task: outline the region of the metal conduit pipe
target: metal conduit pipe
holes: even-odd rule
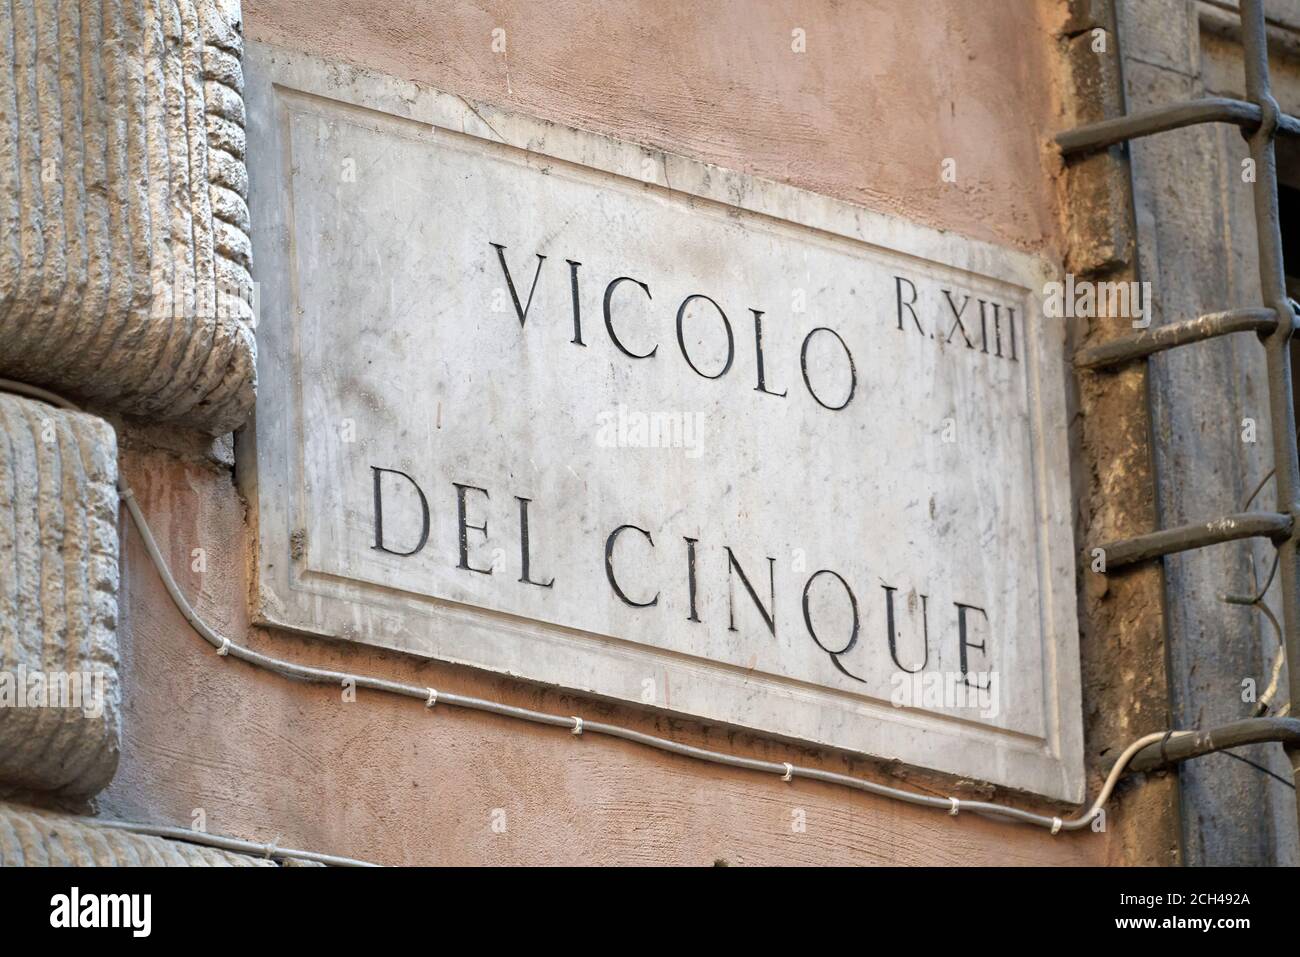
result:
[[[1077,369],[1104,369],[1146,357],[1156,353],[1235,332],[1252,331],[1262,334],[1270,334],[1276,327],[1276,316],[1271,308],[1248,308],[1207,314],[1188,321],[1163,325],[1137,333],[1120,337],[1079,351],[1072,362]]]
[[[1100,545],[1107,569],[1117,568],[1184,551],[1247,538],[1266,537],[1276,541],[1290,537],[1294,523],[1291,514],[1261,512],[1245,512],[1228,515],[1212,521],[1183,525]]]
[[[1259,129],[1265,120],[1265,113],[1258,103],[1225,98],[1211,97],[1172,104],[1083,126],[1057,135],[1055,140],[1065,156],[1099,150],[1132,139],[1205,123],[1220,122],[1234,124],[1248,132]],[[1278,119],[1277,129],[1288,135],[1300,135],[1300,119],[1282,113]],[[1243,27],[1246,19],[1245,3],[1243,3]],[[1247,27],[1243,32],[1250,35]]]
[[[1218,751],[1251,744],[1277,742],[1293,747],[1300,743],[1300,719],[1285,717],[1260,717],[1233,722],[1211,730],[1168,732],[1160,741],[1146,746],[1134,755],[1128,765],[1132,772],[1141,772],[1169,766]]]
[[[1265,339],[1272,441],[1276,474],[1277,511],[1296,518],[1300,477],[1290,355],[1290,345],[1295,319],[1286,291],[1278,196],[1278,183],[1274,139],[1284,120],[1271,91],[1263,0],[1242,0],[1241,13],[1247,98],[1261,106],[1261,125],[1247,138],[1256,169],[1253,193],[1259,254],[1259,276],[1264,305],[1277,313],[1277,326]],[[1289,534],[1278,542],[1278,578],[1281,588],[1282,621],[1292,703],[1300,700],[1300,555],[1297,551],[1295,522]],[[1292,768],[1293,783],[1300,782],[1300,742],[1292,741],[1285,746]],[[1300,800],[1296,816],[1300,822]]]

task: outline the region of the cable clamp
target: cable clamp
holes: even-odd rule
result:
[[[426,702],[426,707],[431,708],[436,707],[438,694],[435,688],[430,687],[428,689],[428,696]]]
[[[960,809],[960,800],[954,797],[949,797],[951,807],[949,812],[950,816],[957,816]]]
[[[1062,819],[1058,817],[1052,817],[1051,835],[1055,835],[1059,833],[1063,825]]]
[[[221,646],[217,649],[217,656],[228,656],[231,644],[229,637],[223,637]]]
[[[275,855],[279,850],[276,844],[278,840],[278,834],[276,839],[268,843],[263,846],[264,856],[269,859]]]
[[[1166,766],[1169,762],[1169,760],[1166,749],[1167,744],[1174,734],[1174,730],[1170,729],[1165,734],[1160,743],[1159,751],[1161,759],[1161,767]]]
[[[788,762],[783,762],[785,770],[785,773],[780,780],[788,782],[792,781],[793,775],[793,765]]]
[[[571,718],[574,722],[574,726],[571,732],[575,736],[583,734],[583,718],[576,716],[571,716]]]

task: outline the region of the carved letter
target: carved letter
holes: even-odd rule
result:
[[[676,321],[677,338],[681,352],[691,369],[704,378],[711,379],[721,378],[731,367],[734,357],[734,339],[728,318],[720,306],[712,299],[706,295],[700,294],[693,294],[686,297],[681,303],[677,312]],[[683,323],[685,312],[688,305],[693,299],[700,299],[710,302],[718,312],[722,319],[727,338],[727,358],[721,370],[716,375],[710,375],[701,371],[694,363],[688,353],[685,343]]]
[[[648,353],[640,354],[632,352],[626,348],[614,331],[611,308],[611,300],[614,289],[622,282],[632,282],[641,288],[649,299],[653,299],[647,284],[630,277],[619,277],[610,282],[605,291],[603,308],[605,325],[609,336],[618,349],[626,355],[632,358],[642,359],[654,356],[657,351],[657,343]]]
[[[856,388],[856,370],[852,355],[844,341],[835,331],[826,327],[819,327],[810,331],[805,338],[801,348],[800,357],[802,374],[807,390],[818,404],[831,411],[838,411],[844,409],[853,398]],[[834,336],[844,350],[849,363],[850,378],[850,388],[846,397],[840,405],[830,405],[820,399],[812,387],[808,371],[807,356],[808,346],[814,335],[820,332],[826,332]]]
[[[960,671],[966,684],[981,690],[989,689],[989,684],[980,685],[972,682],[966,677],[969,673],[967,649],[973,648],[986,654],[986,643],[976,644],[968,640],[967,611],[976,611],[983,615],[987,623],[987,612],[982,608],[958,602],[954,602],[958,610],[959,646]]]
[[[497,243],[490,243],[497,251],[498,258],[507,282],[508,288],[522,328],[524,327],[527,315],[540,273],[541,266],[546,257],[540,253],[536,254],[538,262],[531,288],[529,294],[527,304],[521,306],[519,298],[504,256],[505,246]]]
[[[699,622],[696,605],[697,599],[696,558],[696,545],[698,540],[687,537],[683,537],[687,544],[688,584],[690,613],[687,620]]]
[[[521,562],[521,575],[519,582],[535,585],[545,588],[551,588],[554,583],[554,577],[544,583],[531,580],[530,575],[530,546],[528,512],[528,506],[531,500],[516,495],[516,499],[519,503],[520,522]]]
[[[372,549],[400,556],[409,556],[418,553],[426,545],[430,530],[430,514],[426,497],[419,486],[412,477],[401,471],[371,466],[373,474],[374,523],[375,531],[375,542]],[[388,548],[384,543],[381,472],[400,476],[410,482],[418,496],[422,513],[422,525],[421,532],[415,547],[408,551],[400,551]]]
[[[467,530],[471,529],[483,532],[486,541],[487,535],[487,523],[486,518],[482,525],[467,525],[466,510],[466,493],[471,490],[481,492],[486,498],[490,497],[487,490],[473,486],[464,485],[453,483],[457,491],[459,559],[458,567],[462,569],[483,574],[492,575],[492,567],[486,569],[473,567],[469,563],[467,536]]]
[[[586,345],[582,338],[580,305],[578,281],[578,268],[583,264],[572,260],[565,260],[570,267],[571,277],[571,290],[573,317],[574,336],[571,342],[581,346]]]
[[[967,347],[974,349],[973,344],[967,333],[961,317],[970,300],[971,295],[967,294],[959,309],[955,304],[950,291],[946,289],[942,291],[946,299],[953,317],[954,321],[945,339],[945,343],[951,342],[953,334],[960,330]]]
[[[607,579],[610,585],[619,598],[627,604],[634,607],[648,607],[656,605],[659,599],[659,595],[657,591],[652,599],[642,602],[635,601],[627,596],[616,580],[613,564],[613,552],[617,538],[624,531],[629,529],[639,532],[653,546],[653,539],[648,531],[633,525],[622,525],[617,528],[608,536],[605,547],[605,563]]]
[[[729,565],[728,569],[729,589],[729,630],[734,632],[738,630],[735,626],[734,617],[734,590],[730,588],[730,573],[733,568],[739,575],[742,583],[768,627],[771,634],[775,637],[774,604],[775,599],[774,570],[775,559],[768,557],[769,569],[770,608],[764,607],[743,570],[736,560],[730,548],[724,546],[728,556]]]
[[[756,354],[757,384],[755,391],[761,392],[779,397],[785,397],[788,390],[779,393],[773,392],[765,388],[765,367],[762,343],[762,336],[761,317],[765,314],[761,311],[751,308],[750,310],[754,317],[755,344]]]
[[[819,648],[828,654],[833,664],[840,672],[854,680],[866,683],[864,679],[853,674],[840,662],[839,657],[848,652],[855,646],[859,633],[860,621],[856,597],[847,582],[837,573],[831,570],[824,569],[816,572],[807,580],[803,590],[802,607],[807,630]],[[815,631],[811,618],[809,603],[809,592],[814,582],[820,575],[832,575],[840,582],[849,598],[853,622],[849,640],[842,649],[835,651],[822,644]]]
[[[912,282],[900,276],[895,276],[898,325],[900,331],[904,330],[903,310],[907,309],[918,332],[925,333],[921,325],[913,306],[917,302],[918,294],[916,288]],[[902,286],[905,282],[911,291],[911,298],[907,301],[903,301]]]
[[[888,645],[891,657],[894,663],[900,670],[910,673],[917,673],[923,670],[928,662],[928,597],[921,594],[923,622],[923,642],[924,658],[922,664],[915,669],[908,669],[899,662],[897,654],[897,636],[895,620],[894,597],[895,588],[884,584],[883,588],[886,594],[887,627]]]

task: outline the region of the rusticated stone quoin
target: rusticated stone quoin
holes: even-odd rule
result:
[[[217,435],[241,425],[253,406],[255,375],[241,61],[241,24],[238,0],[107,0],[78,3],[55,0],[0,0],[0,210],[0,374],[82,397],[97,407],[193,425]]]
[[[91,795],[106,785],[117,767],[120,739],[117,627],[118,549],[115,433],[108,424],[95,417],[0,393],[0,788],[61,792],[73,796]]]
[[[91,825],[68,817],[0,803],[0,866],[276,866],[275,861],[196,844]]]

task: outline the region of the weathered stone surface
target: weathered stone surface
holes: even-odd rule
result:
[[[1060,33],[1067,37],[1074,37],[1081,33],[1099,28],[1109,30],[1112,26],[1108,0],[1068,0],[1065,11],[1065,20],[1060,29]]]
[[[164,3],[61,3],[54,0],[4,0],[6,30],[0,42],[0,343],[0,373],[85,398],[106,409],[181,421],[219,434],[240,425],[251,408],[255,384],[251,297],[239,4],[233,0],[174,0]]]
[[[62,815],[0,803],[0,866],[276,866],[277,861],[242,854],[202,845],[96,826]]]
[[[1096,792],[1116,752],[1139,735],[1169,727],[1160,570],[1151,564],[1112,576],[1093,572],[1085,547],[1079,566],[1080,649],[1090,791]],[[1152,488],[1146,366],[1136,364],[1114,373],[1079,375],[1076,414],[1071,420],[1073,460],[1085,466],[1076,470],[1077,542],[1104,542],[1149,531],[1158,524]],[[1063,208],[1067,272],[1095,281],[1135,281],[1131,197],[1127,151],[1117,148],[1068,161],[1065,167]],[[1091,28],[1113,26],[1109,4],[1080,0],[1070,3],[1074,19],[1061,46],[1065,114],[1062,130],[1119,115],[1124,111],[1118,68],[1119,45],[1113,32],[1108,32],[1104,56],[1094,49]],[[1108,809],[1109,860],[1167,866],[1179,860],[1176,776],[1150,775],[1138,786],[1124,785]],[[1103,316],[1073,325],[1076,347],[1101,342],[1133,330],[1129,319]]]
[[[81,795],[96,793],[111,779],[117,764],[120,740],[117,629],[118,550],[115,436],[111,427],[94,416],[62,411],[35,401],[0,393],[0,785]]]
[[[1131,146],[1140,274],[1152,284],[1153,328],[1218,310],[1259,305],[1257,238],[1252,186],[1242,175],[1247,146],[1238,129],[1212,124],[1135,140]],[[1240,510],[1273,467],[1265,355],[1255,336],[1230,336],[1153,356],[1147,365],[1159,521],[1168,527]],[[1264,586],[1275,554],[1272,543],[1244,541],[1167,556],[1164,561],[1169,726],[1209,728],[1254,715],[1260,702],[1244,692],[1249,678],[1260,695],[1267,688],[1278,647],[1277,632],[1259,611],[1224,604],[1221,594],[1251,595]],[[1297,864],[1294,795],[1241,760],[1186,761],[1177,770],[1183,862],[1192,866]],[[1194,97],[1242,95],[1240,47],[1203,43],[1198,5],[1125,1],[1120,6],[1128,109],[1135,111]],[[1290,770],[1280,747],[1260,745],[1238,754],[1283,776]],[[1275,484],[1266,481],[1250,507],[1268,509],[1277,506]],[[1264,600],[1280,615],[1278,582],[1274,581]],[[1296,103],[1278,83],[1282,109],[1294,112]]]
[[[1071,225],[1069,230],[1066,264],[1068,273],[1083,274],[1122,267],[1132,259],[1132,237],[1127,167],[1121,150],[1115,149],[1071,158],[1064,169],[1066,195],[1070,206]],[[1066,104],[1072,127],[1101,121],[1122,113],[1117,46],[1114,35],[1107,32],[1102,46],[1090,32],[1066,40],[1067,91]]]

